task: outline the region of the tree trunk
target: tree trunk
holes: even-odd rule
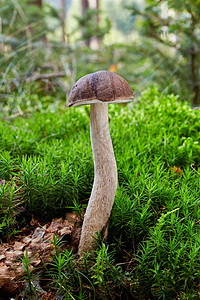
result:
[[[99,24],[100,20],[99,14],[97,11],[97,15],[96,20],[97,24]],[[96,0],[96,10],[99,11],[99,0]]]
[[[89,4],[88,0],[81,0],[82,6],[82,16],[84,16],[86,9],[87,9],[89,8]]]
[[[96,21],[98,27],[100,22],[99,9],[99,0],[96,0],[96,12],[97,10]],[[97,49],[99,49],[101,44],[101,41],[99,37],[95,37],[96,41],[96,45]]]
[[[82,17],[86,16],[85,15],[86,10],[89,8],[89,1],[87,0],[81,0],[82,10]],[[85,41],[85,44],[88,46],[90,46],[90,39],[89,39]],[[82,28],[82,34],[84,38],[84,28]]]
[[[66,42],[67,37],[66,30],[66,22],[67,8],[67,4],[65,0],[60,0],[61,11],[61,15],[62,31],[62,41],[65,42]]]
[[[42,7],[42,0],[36,0],[34,1],[35,5],[36,5],[40,7]]]
[[[195,35],[195,31],[197,27],[198,23],[198,22],[194,16],[193,12],[189,10],[192,22],[191,25],[191,33],[190,31],[191,37],[191,47],[190,51],[191,65],[192,88],[193,98],[193,106],[197,106],[199,103],[199,89],[200,89],[198,77],[199,77],[198,72],[199,74],[199,50],[197,49],[196,48],[193,40]]]
[[[199,89],[198,72],[198,49],[197,51],[193,45],[191,48],[191,65],[192,79],[192,83],[193,101],[193,105],[196,106],[199,104]]]
[[[100,21],[99,10],[100,4],[100,0],[92,0],[91,3],[91,8],[95,10],[96,12],[96,25],[98,28]],[[91,39],[90,44],[91,48],[95,50],[99,49],[100,48],[101,40],[98,36],[93,36]]]

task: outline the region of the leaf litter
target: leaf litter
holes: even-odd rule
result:
[[[32,233],[13,242],[3,243],[0,246],[0,295],[3,294],[9,296],[13,296],[20,292],[22,287],[20,279],[22,279],[25,274],[25,270],[23,267],[23,263],[21,259],[25,254],[26,250],[28,253],[30,271],[33,272],[44,269],[46,264],[50,263],[53,259],[55,252],[55,247],[53,243],[54,237],[57,236],[57,241],[62,241],[60,249],[66,249],[70,252],[71,248],[73,253],[77,252],[82,225],[82,221],[76,213],[72,212],[66,214],[65,218],[55,218],[49,223],[42,226],[40,224],[35,218],[32,218],[31,225],[35,225],[35,229]]]

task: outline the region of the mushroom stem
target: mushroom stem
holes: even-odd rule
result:
[[[115,196],[117,187],[117,168],[111,139],[109,130],[108,113],[108,103],[96,103],[91,105],[90,126],[90,131],[94,163],[94,180],[92,192],[88,204],[84,218],[79,246],[79,251],[78,253],[80,257],[86,252],[91,250],[93,247],[94,237],[97,232],[106,235],[108,222]]]

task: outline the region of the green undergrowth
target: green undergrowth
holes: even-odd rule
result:
[[[68,299],[139,299],[198,299],[200,280],[200,237],[199,233],[200,217],[200,170],[200,110],[194,110],[185,102],[180,102],[175,95],[160,94],[155,87],[147,89],[140,99],[126,106],[116,105],[109,105],[110,130],[118,168],[119,183],[109,225],[109,235],[105,246],[103,243],[93,257],[86,259],[78,269],[71,253],[64,253],[56,257],[49,276],[53,279],[57,288],[61,289]],[[89,107],[66,108],[63,103],[48,96],[38,100],[36,95],[25,95],[23,101],[19,98],[22,114],[17,116],[15,103],[11,108],[6,102],[2,106],[0,129],[0,179],[10,182],[10,190],[15,182],[22,189],[25,209],[32,214],[45,220],[64,215],[72,206],[79,210],[86,206],[92,188],[93,178],[93,162],[89,129]],[[5,214],[3,199],[7,190],[2,188],[1,193],[1,222],[0,233],[2,238],[13,231],[13,227],[18,226],[12,214],[13,203],[9,203]]]

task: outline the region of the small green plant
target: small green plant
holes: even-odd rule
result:
[[[54,259],[53,260],[50,264],[50,266],[47,270],[48,275],[52,278],[52,284],[55,289],[63,294],[65,294],[73,298],[72,294],[74,289],[76,289],[76,287],[79,282],[79,278],[76,271],[75,266],[75,257],[76,256],[72,255],[72,251],[68,252],[67,250],[64,251],[55,253]]]
[[[53,241],[50,241],[54,247],[55,251],[55,255],[57,258],[59,254],[59,250],[62,242],[60,239],[59,241],[57,235],[53,234]]]
[[[101,299],[111,299],[113,296],[113,291],[118,288],[119,285],[123,286],[125,282],[125,273],[124,275],[120,266],[114,263],[114,253],[108,251],[108,246],[106,246],[103,242],[99,250],[95,251],[95,262],[92,268],[92,275],[91,277],[93,281],[95,286],[97,286],[100,294]]]
[[[21,204],[24,202],[19,194],[20,192],[20,188],[16,189],[16,187],[14,181],[7,182],[3,181],[2,180],[2,185],[0,185],[0,236],[2,237],[6,237],[6,235],[12,236],[19,232],[20,231],[15,228],[16,224],[15,215],[15,211],[19,204]]]
[[[73,206],[68,207],[69,209],[73,209],[71,210],[76,213],[79,217],[81,220],[83,217],[83,212],[85,208],[85,205],[82,204],[75,200],[73,202]]]
[[[24,270],[25,274],[23,278],[24,279],[25,279],[28,285],[28,292],[32,293],[33,292],[32,281],[32,271],[30,265],[30,263],[28,255],[28,251],[26,248],[25,253],[25,255],[24,253],[22,258],[20,258],[20,259],[23,264],[23,268],[22,269]]]

